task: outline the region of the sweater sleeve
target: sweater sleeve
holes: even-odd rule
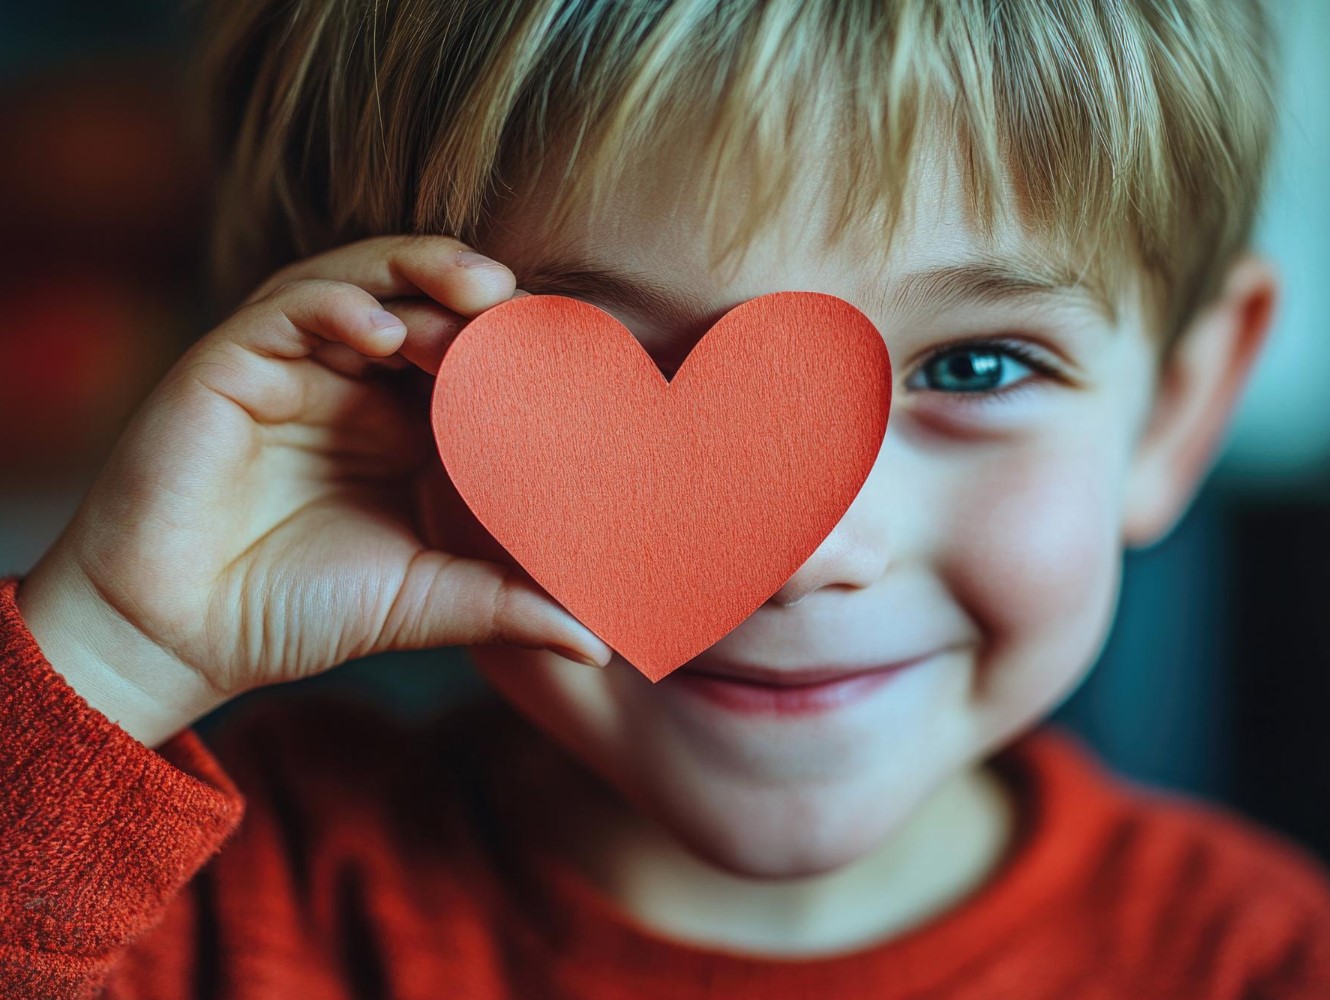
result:
[[[90,706],[45,659],[16,606],[17,577],[0,581],[0,996],[13,1000],[94,997],[135,938],[162,923],[173,900],[240,823],[246,803],[235,784],[192,729],[186,729],[154,751]]]

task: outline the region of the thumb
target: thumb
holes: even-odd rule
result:
[[[421,550],[411,562],[372,651],[410,650],[443,646],[506,643],[551,651],[591,666],[604,667],[612,657],[612,649],[539,588],[512,569],[493,562],[462,557],[435,550]]]

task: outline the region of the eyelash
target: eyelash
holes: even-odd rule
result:
[[[984,338],[950,343],[935,350],[925,357],[906,381],[907,386],[930,366],[945,356],[971,351],[978,352],[987,351],[1016,360],[1030,369],[1034,376],[1053,379],[1060,382],[1066,381],[1060,370],[1024,342],[1004,339]],[[1001,388],[969,392],[940,390],[924,386],[924,390],[955,398],[964,403],[978,403],[1009,398],[1030,390],[1037,378],[1028,376],[1012,384]]]

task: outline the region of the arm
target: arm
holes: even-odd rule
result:
[[[69,525],[20,585],[4,585],[0,642],[0,997],[77,997],[95,988],[119,962],[137,987],[137,962],[189,970],[191,942],[171,924],[126,956],[127,945],[169,913],[184,925],[214,904],[179,892],[238,825],[243,804],[235,786],[187,726],[212,709],[248,691],[324,672],[349,659],[390,650],[498,642],[553,649],[591,663],[607,663],[612,651],[532,582],[505,566],[440,550],[423,533],[422,489],[442,472],[427,413],[403,372],[424,386],[465,319],[513,296],[515,278],[503,265],[471,266],[457,240],[442,236],[367,239],[293,264],[268,281],[234,314],[187,350],[132,418]],[[175,996],[148,978],[141,992]]]
[[[94,996],[132,939],[160,923],[169,904],[240,823],[245,800],[193,731],[185,729],[152,751],[87,703],[52,667],[19,614],[15,600],[16,580],[0,582],[0,750],[0,995],[15,1000]]]

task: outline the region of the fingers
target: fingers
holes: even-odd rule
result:
[[[326,279],[304,279],[284,284],[267,297],[247,305],[234,315],[236,342],[255,352],[290,359],[308,356],[321,339],[344,344],[369,357],[386,357],[396,352],[406,333],[403,320],[386,310],[375,295],[351,283]],[[232,327],[229,319],[224,327]]]
[[[381,299],[424,295],[461,316],[471,316],[512,297],[517,280],[506,266],[476,253],[463,242],[448,236],[414,235],[374,237],[342,246],[291,264],[262,284],[246,302],[261,300],[283,284],[302,279],[323,278],[355,284]]]
[[[248,304],[191,349],[182,360],[183,370],[209,389],[239,404],[259,423],[280,423],[297,420],[320,421],[333,417],[319,408],[338,405],[337,374],[360,374],[364,365],[355,358],[388,359],[397,352],[407,334],[402,320],[383,309],[377,298],[358,286],[340,281],[310,279],[284,284],[267,297]],[[292,364],[308,357],[321,362],[317,365]]]
[[[595,666],[607,665],[613,653],[608,646],[535,586],[508,568],[494,563],[454,556],[434,550],[424,550],[413,560],[381,629],[379,650],[421,649],[447,645],[470,645],[503,642],[534,648],[551,649],[561,655]]]
[[[393,299],[385,304],[407,324],[408,332],[399,355],[432,375],[436,375],[448,348],[470,318],[457,314],[428,299],[418,298]],[[511,297],[518,298],[531,294],[518,288]]]
[[[392,300],[389,304],[395,315],[399,316],[407,326],[408,332],[399,355],[432,375],[437,374],[445,352],[469,319],[444,308],[431,300],[418,298]]]
[[[399,353],[385,358],[370,358],[341,343],[325,342],[315,346],[311,356],[329,369],[352,378],[359,378],[375,371],[396,371],[411,367],[411,362]]]

